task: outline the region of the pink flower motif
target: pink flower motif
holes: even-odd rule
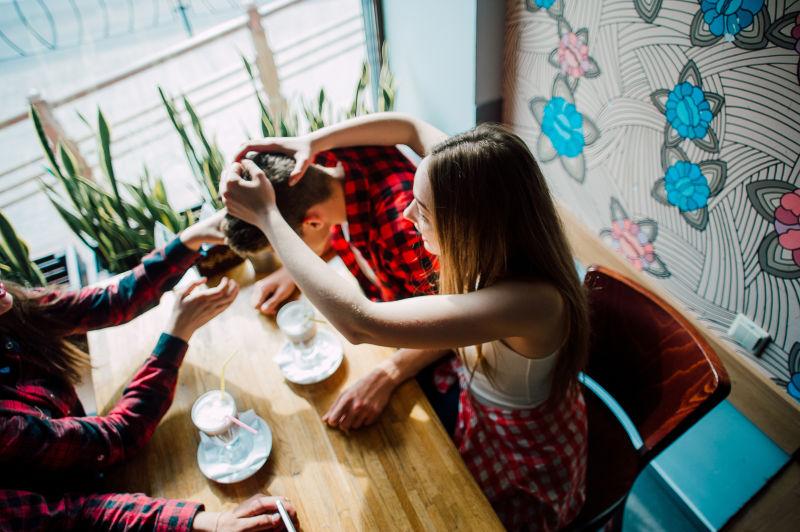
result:
[[[579,78],[585,75],[591,67],[589,55],[589,47],[574,32],[568,32],[563,35],[560,41],[558,52],[558,62],[560,66],[562,74],[575,78]]]
[[[795,25],[791,32],[791,36],[796,40],[795,47],[795,51],[800,54],[800,14],[798,14],[796,18]]]
[[[800,188],[786,193],[781,197],[780,203],[776,208],[774,214],[774,226],[778,236],[779,244],[785,249],[792,252],[793,261],[800,267]]]
[[[649,241],[647,235],[641,231],[639,225],[629,219],[613,220],[611,230],[611,235],[614,247],[621,254],[639,271],[646,269],[654,262],[655,256],[653,243]]]

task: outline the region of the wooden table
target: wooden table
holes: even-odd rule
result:
[[[334,376],[317,385],[297,386],[286,383],[272,359],[284,340],[273,321],[259,316],[250,304],[254,275],[248,262],[230,274],[242,283],[242,291],[231,307],[195,334],[180,373],[175,399],[148,446],[132,460],[107,474],[107,489],[142,492],[154,496],[202,501],[210,511],[230,507],[257,492],[286,495],[295,503],[304,530],[503,530],[501,525],[414,380],[406,383],[395,392],[388,407],[374,426],[347,434],[325,427],[320,418],[347,385],[369,372],[381,360],[393,353],[391,349],[366,345],[352,346],[342,338],[346,359]],[[265,466],[251,478],[233,485],[220,485],[203,477],[195,458],[199,436],[188,415],[195,399],[205,391],[219,387],[219,370],[224,359],[235,350],[241,350],[226,368],[226,388],[235,398],[240,411],[252,408],[272,427],[274,448]],[[155,344],[171,307],[172,295],[168,294],[159,306],[126,325],[91,333],[89,339],[98,412],[107,412]]]

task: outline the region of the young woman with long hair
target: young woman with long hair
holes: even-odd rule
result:
[[[194,331],[229,307],[239,290],[235,281],[224,279],[214,288],[201,287],[206,280],[202,277],[177,294],[173,310],[154,349],[107,415],[86,415],[74,386],[88,365],[88,356],[69,339],[74,335],[127,322],[158,304],[161,295],[172,288],[199,257],[198,250],[202,243],[222,243],[223,237],[219,224],[224,213],[220,213],[185,230],[168,245],[145,256],[140,265],[104,287],[89,287],[76,291],[24,287],[8,282],[0,284],[0,487],[0,530],[104,530],[119,529],[154,530],[265,530],[281,526],[274,498],[258,495],[227,513],[205,512],[201,503],[151,498],[141,494],[97,493],[96,482],[104,469],[128,459],[147,443],[172,402],[179,369]]]
[[[587,301],[550,193],[532,154],[520,138],[497,125],[483,125],[449,139],[430,125],[405,115],[385,113],[354,119],[292,140],[266,139],[243,145],[239,157],[250,151],[284,151],[297,158],[296,180],[317,152],[339,146],[405,144],[424,157],[418,167],[413,185],[414,199],[403,213],[420,231],[426,248],[440,259],[439,294],[391,302],[372,302],[348,283],[343,283],[300,239],[281,217],[269,179],[249,160],[232,164],[222,184],[222,196],[231,214],[261,228],[306,296],[350,342],[406,347],[393,358],[395,382],[404,379],[453,348],[458,349],[457,369],[461,390],[455,442],[466,463],[505,525],[511,529],[556,530],[575,519],[584,500],[587,432],[585,406],[577,380],[587,355],[588,331]],[[356,427],[375,412],[363,409],[358,401],[342,401],[324,416],[330,425]]]

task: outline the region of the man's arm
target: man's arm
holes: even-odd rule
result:
[[[372,424],[385,408],[395,389],[434,361],[449,354],[451,350],[427,349],[400,349],[390,358],[384,361],[368,374],[343,391],[321,420],[333,427],[337,427],[344,431],[355,429]]]
[[[0,490],[0,530],[123,530],[140,531],[167,530],[176,532],[192,530],[195,516],[203,510],[203,505],[195,502],[147,497],[143,494],[114,493],[85,495],[67,494],[56,497],[48,497],[32,492],[16,490]]]
[[[266,315],[275,315],[280,305],[289,298],[298,289],[290,273],[283,266],[256,283],[254,290],[252,302],[253,306],[260,312]],[[322,253],[320,257],[327,262],[334,258],[337,254],[334,248],[329,245]]]

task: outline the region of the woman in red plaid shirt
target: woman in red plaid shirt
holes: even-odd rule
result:
[[[202,242],[217,243],[223,239],[219,226],[223,212],[187,229],[167,246],[144,257],[140,265],[103,288],[89,287],[72,293],[46,289],[29,290],[13,284],[0,285],[0,480],[0,530],[109,530],[113,529],[167,531],[200,530],[265,530],[282,527],[274,498],[257,495],[231,512],[205,512],[201,503],[151,498],[142,494],[98,493],[93,485],[105,468],[128,459],[148,442],[172,401],[179,369],[193,332],[229,306],[239,291],[235,282],[225,279],[215,288],[200,287],[206,279],[197,280],[177,295],[172,314],[151,355],[133,378],[114,407],[105,416],[87,416],[73,386],[88,363],[87,356],[67,339],[71,336],[129,321],[156,305],[164,291],[170,290],[199,257],[198,250]]]
[[[557,530],[574,520],[585,499],[587,424],[585,408],[577,378],[587,356],[588,332],[588,305],[553,201],[537,163],[523,141],[499,126],[482,126],[448,139],[427,123],[394,112],[354,119],[292,140],[266,139],[245,145],[241,151],[280,151],[293,153],[299,165],[298,177],[317,151],[366,144],[388,145],[405,144],[424,157],[415,174],[412,200],[403,213],[420,231],[426,249],[438,257],[440,268],[439,294],[388,302],[374,302],[338,277],[302,241],[283,218],[276,205],[274,189],[262,171],[248,158],[232,165],[222,184],[222,196],[231,214],[261,229],[305,295],[350,342],[406,347],[386,369],[387,379],[398,383],[443,354],[441,349],[458,348],[461,355],[455,364],[461,387],[455,442],[465,462],[505,525],[512,530]],[[375,415],[383,403],[363,387],[357,396],[343,397],[324,418],[330,425],[355,428]]]

